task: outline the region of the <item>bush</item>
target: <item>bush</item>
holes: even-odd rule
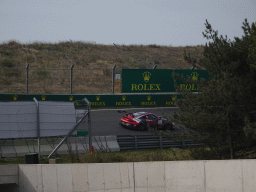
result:
[[[153,48],[159,48],[161,47],[155,44],[151,44],[149,45],[148,46],[148,47]]]
[[[111,162],[123,162],[125,160],[124,157],[120,156],[122,155],[117,154],[113,154],[111,157]]]
[[[225,145],[224,146],[208,148],[203,147],[199,147],[191,148],[190,151],[190,156],[195,160],[211,160],[226,159],[230,159],[230,155],[229,146]]]
[[[12,41],[7,42],[9,43],[2,43],[4,44],[0,45],[0,49],[3,48],[5,50],[13,50],[13,49],[17,50],[22,48],[22,44],[21,44],[17,42],[12,40]]]
[[[14,67],[14,62],[12,58],[8,57],[4,57],[0,62],[0,66],[6,68],[10,68]]]

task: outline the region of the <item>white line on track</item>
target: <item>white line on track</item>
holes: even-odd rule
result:
[[[134,108],[120,109],[121,108],[117,109],[95,109],[90,111],[111,111],[114,110],[112,111],[117,110],[134,110],[149,109],[157,109],[166,108],[164,109],[168,108],[172,109],[176,109],[179,107],[156,107],[152,108]]]

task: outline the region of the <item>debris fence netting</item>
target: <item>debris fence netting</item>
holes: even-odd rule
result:
[[[16,101],[14,102],[0,102],[0,157],[14,157],[23,156],[27,153],[39,153],[42,155],[48,156],[69,133],[69,135],[60,147],[56,154],[60,153],[63,154],[75,153],[79,148],[79,152],[89,151],[88,125],[86,117],[78,126],[76,126],[80,119],[86,115],[86,107],[75,110],[75,106],[73,102],[37,101]]]

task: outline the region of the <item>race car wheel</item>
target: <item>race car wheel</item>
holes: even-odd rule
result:
[[[138,129],[139,131],[143,131],[145,128],[145,126],[143,125],[138,125]]]

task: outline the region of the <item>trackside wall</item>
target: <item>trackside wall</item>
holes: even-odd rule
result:
[[[256,160],[202,160],[198,161],[173,161],[151,162],[108,163],[80,164],[45,164],[31,165],[25,164],[19,165],[19,192],[32,192],[39,191],[44,192],[49,191],[53,192],[57,191],[64,192],[68,191],[107,192],[130,192],[134,191],[139,192],[145,191],[152,192],[167,192],[171,191],[180,192],[184,191],[189,192],[218,192],[222,191],[229,192],[254,192],[256,188]]]

